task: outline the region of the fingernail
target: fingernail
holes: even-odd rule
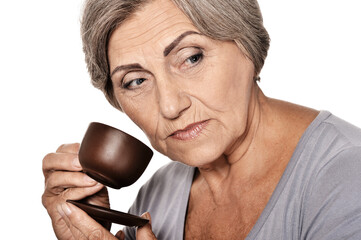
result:
[[[150,220],[149,219],[149,214],[150,213],[146,212],[141,215],[143,218]]]
[[[142,214],[141,217],[142,217],[149,220],[149,224],[151,225],[151,217],[149,212],[146,212]]]
[[[77,168],[81,168],[81,166],[78,158],[74,158],[73,161],[73,165]]]
[[[70,215],[72,213],[67,203],[63,203],[62,205],[62,209],[63,211],[66,215]]]
[[[86,175],[84,177],[86,182],[87,181],[89,183],[95,183],[96,181],[90,177]]]

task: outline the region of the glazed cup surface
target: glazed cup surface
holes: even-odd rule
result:
[[[82,141],[79,152],[79,160],[84,172],[89,176],[99,182],[107,186],[117,189],[131,185],[141,176],[149,163],[153,155],[152,150],[142,142],[122,131],[102,123],[92,122],[89,126]]]

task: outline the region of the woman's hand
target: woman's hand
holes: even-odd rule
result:
[[[58,239],[103,239],[107,240],[114,239],[124,239],[124,233],[120,230],[115,237],[105,228],[89,216],[83,211],[70,203],[66,203],[66,199],[76,200],[85,199],[89,203],[105,207],[109,207],[109,200],[106,188],[83,173],[78,158],[79,144],[75,144],[69,144],[61,145],[55,153],[51,153],[46,155],[43,160],[43,171],[45,179],[45,190],[42,197],[42,202],[51,218],[54,231]],[[151,229],[150,223],[137,230],[137,240],[152,240],[156,239]],[[149,212],[141,215],[150,220],[151,223]]]
[[[121,231],[118,232],[116,236],[114,236],[106,229],[97,222],[91,218],[83,211],[70,203],[65,203],[57,206],[59,214],[60,214],[67,227],[70,231],[71,235],[71,239],[105,240],[121,239],[124,240],[124,233]]]
[[[53,227],[56,235],[58,239],[78,239],[80,230],[75,229],[63,215],[63,207],[72,204],[65,204],[66,199],[77,200],[86,198],[87,202],[105,207],[109,207],[109,200],[106,188],[83,173],[78,158],[79,144],[67,144],[59,147],[55,153],[51,153],[45,156],[43,160],[43,171],[45,179],[45,190],[42,197],[42,202],[51,218]],[[84,213],[87,217],[95,222],[94,220]],[[100,226],[99,229],[103,228],[97,223]]]
[[[149,223],[142,227],[139,227],[137,228],[136,237],[137,240],[158,240],[152,231],[151,222],[151,217],[149,213],[147,212],[140,216],[149,220]]]
[[[69,203],[65,203],[58,207],[58,211],[64,220],[67,226],[70,230],[74,239],[104,240],[111,240],[116,239],[125,240],[125,235],[121,230],[114,236],[108,231],[104,228],[98,223],[87,215],[84,211]],[[148,219],[149,219],[150,223],[149,223],[142,227],[137,229],[136,236],[137,240],[157,240],[151,229],[151,221],[149,213],[146,213],[141,216]]]

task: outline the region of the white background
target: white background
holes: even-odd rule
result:
[[[81,0],[64,0],[60,1],[42,0],[0,1],[0,111],[1,195],[0,199],[1,239],[55,239],[52,229],[50,219],[41,204],[41,197],[43,189],[42,159],[46,153],[54,151],[61,143],[80,142],[89,122],[100,121],[122,129],[148,143],[143,134],[121,113],[111,107],[106,101],[101,92],[92,87],[84,64],[79,29],[79,20],[81,8]],[[361,116],[360,112],[361,94],[360,58],[361,54],[361,6],[358,0],[272,0],[260,0],[264,21],[272,40],[268,58],[262,74],[261,86],[266,95],[315,108],[327,110],[356,125],[361,126]],[[111,202],[114,209],[126,211],[135,197],[137,190],[156,169],[168,161],[157,153],[146,172],[135,185],[119,190],[111,190]],[[120,226],[115,226],[112,231],[115,232]]]

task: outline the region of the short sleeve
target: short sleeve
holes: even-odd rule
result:
[[[304,213],[302,217],[301,235],[301,239],[314,240],[331,240],[350,239],[361,240],[361,147],[353,147],[344,150],[338,154],[325,164],[318,172],[316,176],[309,185],[310,187],[308,196],[305,201],[304,206]]]

